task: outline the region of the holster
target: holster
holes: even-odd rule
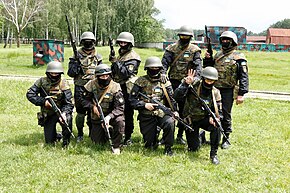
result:
[[[38,112],[37,114],[38,124],[39,125],[43,127],[47,117],[47,114],[42,112]]]

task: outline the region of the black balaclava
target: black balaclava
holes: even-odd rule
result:
[[[48,71],[46,74],[49,80],[53,83],[58,83],[60,81],[61,77],[61,73],[57,73],[59,74],[56,76],[52,76]]]
[[[152,81],[156,81],[159,80],[160,76],[161,68],[156,69],[148,68],[147,69],[147,74],[150,78]]]
[[[179,36],[179,41],[181,46],[185,46],[189,44],[191,39],[191,37],[186,39],[184,39]]]
[[[111,80],[112,80],[111,76],[110,76],[106,79],[101,79],[100,76],[97,76],[98,83],[102,88],[103,86],[103,88],[108,86],[109,85]]]
[[[90,51],[94,49],[95,48],[95,44],[93,40],[84,40],[82,41],[83,47],[83,49],[87,51]]]
[[[130,51],[131,51],[133,46],[131,46],[133,45],[129,42],[128,41],[126,46],[120,46],[119,50],[118,51],[120,55],[121,56]]]

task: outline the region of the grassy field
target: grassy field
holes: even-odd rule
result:
[[[290,192],[290,134],[289,125],[290,103],[288,102],[253,99],[247,99],[245,104],[233,107],[234,131],[231,138],[232,146],[229,150],[219,149],[218,154],[221,164],[217,166],[211,164],[209,160],[209,145],[203,146],[198,153],[188,153],[185,146],[175,144],[173,149],[176,155],[172,157],[164,156],[162,146],[156,151],[148,151],[143,148],[142,140],[137,121],[135,116],[136,127],[133,135],[134,145],[124,148],[120,156],[115,156],[111,154],[109,145],[105,146],[95,146],[88,137],[88,129],[85,128],[85,139],[83,143],[77,145],[74,139],[68,149],[63,150],[60,142],[55,146],[48,146],[44,144],[43,128],[37,126],[36,113],[40,109],[34,106],[26,99],[25,94],[27,90],[34,82],[28,81],[0,80],[0,192],[246,192]],[[272,53],[248,52],[251,83],[251,89],[262,90],[290,91],[288,74],[287,74],[290,57],[289,53]],[[32,67],[32,47],[26,47],[18,49],[0,49],[0,66],[1,74],[14,74],[40,76],[44,75],[45,67]],[[150,55],[162,56],[163,52],[152,49],[138,49],[143,61]],[[106,56],[109,52],[109,48],[99,48],[106,62]],[[65,52],[65,57],[71,56],[71,52]],[[76,129],[74,124],[74,132],[76,136]],[[140,73],[145,73],[142,69]],[[72,50],[64,48],[68,51]]]

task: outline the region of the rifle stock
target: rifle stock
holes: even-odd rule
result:
[[[104,114],[102,108],[99,103],[97,95],[94,93],[93,92],[94,97],[93,98],[96,106],[100,115],[100,118],[103,126],[107,134],[111,148],[112,152],[114,152],[114,150],[112,141],[109,129],[105,123],[105,119]]]
[[[205,33],[207,41],[207,51],[210,55],[210,58],[213,58],[213,51],[211,43],[211,39],[208,34],[207,26],[205,24]]]
[[[158,104],[158,107],[157,108],[161,109],[164,113],[172,117],[180,123],[186,127],[184,128],[190,129],[188,130],[194,131],[194,129],[185,122],[178,116],[177,116],[170,110],[171,109],[167,107],[160,102],[152,98],[151,98],[144,94],[140,92],[139,91],[139,95],[150,101],[152,103]]]
[[[110,56],[113,57],[115,56],[115,53],[113,45],[113,41],[111,37],[109,37],[109,42],[110,52]]]
[[[230,144],[230,143],[226,135],[225,134],[225,133],[220,121],[218,119],[215,114],[206,103],[197,93],[195,89],[191,86],[189,86],[189,87],[191,91],[197,98],[200,102],[204,108],[208,113],[210,117],[212,117],[215,123],[215,127],[219,130],[229,144]]]
[[[75,137],[70,128],[69,127],[69,126],[66,120],[63,116],[60,109],[59,109],[54,101],[51,97],[51,95],[50,97],[42,86],[41,87],[41,88],[44,94],[45,94],[45,98],[48,100],[52,107],[52,108],[59,118],[61,118],[63,124],[67,129],[70,133],[73,138],[75,138]]]

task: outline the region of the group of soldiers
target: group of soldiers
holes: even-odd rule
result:
[[[30,102],[41,107],[41,111],[38,115],[39,124],[44,127],[45,143],[54,143],[62,138],[64,148],[69,144],[72,133],[72,113],[75,105],[77,114],[75,120],[78,133],[77,142],[82,142],[84,134],[83,130],[85,121],[89,129],[89,136],[94,143],[104,144],[109,140],[112,147],[112,153],[118,155],[121,151],[121,147],[133,143],[132,136],[134,129],[134,110],[138,110],[138,121],[145,148],[156,149],[160,144],[164,145],[164,153],[169,156],[173,155],[172,147],[174,143],[174,137],[176,121],[174,117],[181,117],[192,129],[186,129],[183,124],[177,123],[178,130],[176,142],[188,145],[188,151],[197,151],[205,140],[204,131],[210,131],[210,159],[213,164],[220,164],[217,155],[217,151],[220,144],[221,133],[213,119],[200,103],[200,98],[210,107],[223,127],[224,131],[221,147],[226,150],[230,145],[229,136],[232,131],[232,121],[231,112],[234,100],[239,104],[244,101],[244,94],[248,92],[248,76],[247,61],[244,55],[237,51],[237,35],[230,31],[223,32],[220,37],[221,50],[212,57],[207,51],[202,59],[200,47],[190,43],[193,36],[193,29],[188,26],[182,26],[178,34],[179,40],[166,48],[162,60],[154,55],[146,59],[144,68],[146,75],[138,77],[138,71],[141,61],[140,56],[133,50],[134,44],[134,36],[128,32],[121,32],[115,41],[119,45],[118,56],[111,50],[109,57],[110,65],[104,64],[95,47],[96,39],[92,32],[84,32],[81,37],[81,46],[76,55],[69,59],[69,66],[67,74],[74,79],[74,93],[73,97],[67,81],[62,75],[64,71],[61,63],[54,61],[48,63],[45,76],[36,81],[27,91],[27,97]],[[50,102],[49,98],[53,99],[59,108],[61,113],[57,113]],[[160,104],[166,106],[176,116],[166,113],[160,108]],[[59,121],[62,127],[62,134],[57,134],[56,125]],[[186,141],[182,138],[185,131]],[[162,130],[162,135],[159,141],[159,136]]]

